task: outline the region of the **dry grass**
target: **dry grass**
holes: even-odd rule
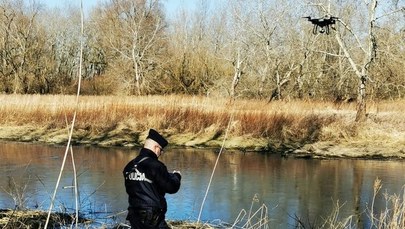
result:
[[[382,229],[390,228],[394,229],[405,228],[405,187],[402,188],[402,195],[394,194],[388,194],[386,191],[383,195],[385,200],[386,205],[385,209],[380,212],[375,212],[373,208],[373,204],[377,195],[380,191],[382,187],[381,180],[376,179],[374,185],[374,195],[373,202],[369,210],[369,216],[372,222],[373,228]]]
[[[316,122],[319,115],[315,116],[316,110],[321,110],[322,106],[329,105],[323,103],[279,102],[267,103],[263,101],[237,101],[231,105],[227,99],[211,99],[200,97],[166,96],[136,97],[108,97],[82,96],[78,111],[78,128],[95,128],[108,129],[122,122],[136,122],[139,129],[151,126],[162,129],[174,129],[180,132],[187,131],[195,133],[214,125],[219,129],[224,129],[227,125],[231,111],[235,112],[235,124],[234,133],[242,135],[247,134],[267,137],[279,132],[283,127],[297,125],[301,128],[309,124],[308,122]],[[0,99],[1,103],[0,107],[1,123],[23,125],[30,123],[42,126],[46,125],[59,128],[66,128],[66,120],[70,120],[72,114],[75,107],[73,96],[15,95],[1,95]]]
[[[336,104],[329,102],[287,101],[277,101],[269,103],[257,100],[237,100],[231,103],[228,99],[224,99],[201,97],[177,96],[147,96],[139,97],[119,96],[84,96],[80,97],[76,127],[77,131],[76,137],[82,133],[86,136],[110,137],[125,133],[129,138],[138,136],[151,127],[161,130],[168,136],[172,136],[172,143],[176,138],[180,145],[193,139],[204,138],[211,140],[221,139],[232,115],[231,130],[229,134],[230,139],[240,137],[258,139],[263,139],[267,142],[280,144],[291,143],[301,145],[320,141],[336,141],[359,138],[391,138],[393,134],[402,137],[405,131],[404,113],[405,109],[405,101],[369,102],[369,117],[367,125],[361,127],[354,122],[356,104]],[[12,126],[30,126],[47,131],[66,128],[75,108],[75,100],[73,96],[59,95],[0,95],[0,123],[3,127]],[[179,134],[188,140],[179,140]]]
[[[4,229],[27,228],[44,228],[45,223],[47,216],[47,212],[41,211],[29,210],[19,211],[7,209],[0,209],[0,227]],[[51,213],[50,224],[52,228],[58,228],[64,225],[70,225],[74,220],[73,216],[65,213]],[[80,218],[79,221],[81,223],[86,223],[85,219]]]
[[[381,180],[377,178],[374,183],[373,190],[373,198],[369,204],[368,209],[365,213],[370,222],[370,228],[383,229],[401,229],[405,228],[405,185],[402,189],[402,195],[384,193],[383,195],[386,205],[386,207],[379,212],[375,212],[374,207],[374,202],[376,201],[377,197],[380,192],[382,187]],[[356,223],[353,216],[349,216],[345,218],[340,218],[339,214],[341,206],[337,203],[332,213],[325,220],[323,225],[318,228],[333,229],[338,229],[357,228]]]

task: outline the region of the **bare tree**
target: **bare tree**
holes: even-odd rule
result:
[[[56,9],[45,11],[45,15],[42,15],[42,26],[46,27],[47,37],[46,44],[47,46],[49,58],[45,67],[46,71],[45,75],[48,83],[52,88],[50,93],[73,93],[73,87],[71,87],[77,80],[77,75],[76,73],[79,67],[79,55],[78,50],[80,50],[80,10],[72,6],[66,6],[63,10],[59,9]],[[49,25],[49,21],[58,22]]]
[[[366,84],[367,80],[370,80],[370,76],[369,68],[375,59],[376,55],[376,46],[377,48],[376,39],[374,33],[375,13],[377,5],[377,0],[372,0],[369,4],[368,32],[367,45],[367,49],[363,48],[361,42],[359,44],[363,51],[363,60],[360,66],[356,65],[356,64],[352,56],[349,52],[346,46],[342,40],[339,30],[336,31],[335,37],[339,44],[342,49],[345,56],[348,60],[359,80],[359,85],[357,107],[356,121],[361,121],[365,119],[366,115]],[[348,26],[342,19],[338,20],[344,25],[346,29],[352,31]],[[359,40],[357,36],[353,33],[356,39]]]
[[[249,23],[249,12],[248,8],[250,3],[241,1],[237,1],[235,2],[229,2],[230,6],[232,10],[230,19],[231,21],[229,24],[226,49],[223,49],[222,58],[228,61],[232,65],[233,71],[233,75],[229,92],[230,97],[233,98],[236,96],[236,89],[240,82],[241,78],[249,64],[248,64],[250,52],[252,51],[252,45],[249,40],[249,36],[246,25]]]
[[[377,51],[377,38],[375,33],[377,16],[376,18],[377,0],[371,0],[371,1],[363,3],[368,7],[366,11],[368,15],[367,20],[364,24],[368,27],[363,31],[367,31],[367,36],[360,38],[360,32],[356,33],[343,18],[338,18],[337,20],[343,27],[347,31],[348,31],[356,42],[356,44],[360,49],[362,54],[355,53],[353,48],[349,47],[348,42],[343,38],[341,30],[337,29],[335,31],[335,38],[339,45],[343,53],[343,55],[348,61],[353,71],[358,79],[358,85],[357,108],[356,121],[363,121],[366,117],[366,90],[367,82],[372,82],[371,72],[370,70],[376,59]],[[328,16],[332,16],[331,11],[331,4],[328,0],[328,4],[320,3],[314,3],[318,8]],[[337,54],[329,53],[331,55],[335,55]]]
[[[223,47],[221,36],[225,35],[221,29],[227,24],[223,13],[214,14],[221,11],[214,12],[210,5],[211,1],[199,0],[194,10],[184,8],[180,8],[175,15],[170,17],[167,35],[169,41],[169,57],[165,63],[164,71],[171,81],[166,84],[161,86],[166,91],[191,94],[201,94],[205,95],[209,94],[214,90],[216,81],[219,74],[218,74],[222,61],[215,58],[216,52]]]
[[[266,82],[272,74],[271,71],[278,66],[277,49],[277,43],[274,38],[276,29],[280,27],[279,23],[283,21],[284,7],[277,7],[277,3],[264,0],[257,0],[249,3],[252,5],[253,11],[247,16],[255,20],[245,21],[245,25],[249,36],[249,42],[252,44],[254,51],[252,51],[252,68],[258,75],[258,95],[263,96]]]
[[[0,91],[8,93],[73,93],[73,85],[77,82],[75,74],[78,66],[78,44],[84,38],[83,61],[83,94],[156,94],[177,93],[222,96],[279,99],[289,98],[339,100],[356,100],[358,104],[357,121],[363,120],[366,115],[366,99],[383,98],[403,98],[405,91],[403,76],[404,60],[404,4],[400,1],[393,0],[379,3],[375,0],[351,1],[311,0],[305,1],[281,0],[235,0],[217,1],[199,0],[192,12],[184,8],[170,20],[166,20],[160,0],[106,0],[92,11],[88,19],[85,38],[78,36],[78,10],[70,7],[59,10],[45,10],[35,1],[15,0],[0,0]],[[311,12],[320,15],[330,15],[339,17],[334,25],[330,27],[329,34],[313,34],[313,27],[304,17]]]
[[[132,73],[133,78],[129,81],[135,83],[135,93],[140,96],[146,75],[155,69],[155,65],[158,63],[156,58],[165,46],[162,40],[163,36],[163,31],[165,24],[162,16],[160,0],[110,0],[107,4],[99,8],[95,13],[93,18],[96,31],[99,36],[99,40],[102,46],[106,50],[111,68],[114,64],[118,68],[125,68],[127,73]]]
[[[36,82],[37,78],[41,77],[38,70],[35,65],[40,58],[43,51],[41,32],[37,25],[38,6],[34,1],[32,5],[26,6],[22,0],[16,1],[3,0],[0,4],[1,18],[3,19],[1,25],[1,36],[3,41],[2,46],[2,64],[1,73],[4,78],[4,89],[6,92],[21,93],[29,93],[36,92],[34,85]]]
[[[229,1],[232,14],[232,27],[230,30],[230,38],[229,49],[234,51],[233,55],[227,55],[227,59],[233,64],[233,80],[231,86],[231,96],[235,96],[235,89],[238,85],[242,76],[244,76],[246,91],[245,95],[263,96],[266,85],[267,83],[267,88],[271,88],[269,99],[281,99],[281,91],[291,79],[292,74],[296,71],[298,59],[296,54],[291,52],[285,52],[294,43],[289,40],[289,29],[286,30],[281,27],[288,28],[290,20],[285,17],[292,14],[287,13],[290,3],[283,1],[255,0],[254,1]]]
[[[373,71],[373,87],[370,95],[375,99],[392,99],[404,97],[405,86],[405,82],[403,73],[403,69],[405,69],[405,50],[401,47],[405,47],[405,41],[404,36],[405,32],[404,27],[405,29],[404,23],[399,20],[393,20],[387,17],[387,21],[390,21],[389,25],[382,27],[376,27],[375,29],[376,37],[378,37],[378,57],[373,67],[372,65],[371,71]]]

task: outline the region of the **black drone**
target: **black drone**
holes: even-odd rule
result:
[[[329,34],[329,27],[330,25],[334,29],[333,25],[335,24],[338,17],[330,16],[326,15],[325,17],[319,18],[311,18],[310,16],[304,17],[302,18],[306,18],[314,25],[313,30],[313,34],[317,34],[317,33],[319,29],[319,33],[324,33]]]

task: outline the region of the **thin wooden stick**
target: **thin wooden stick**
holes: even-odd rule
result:
[[[75,200],[75,210],[76,208],[75,215],[75,228],[78,228],[79,209],[78,192],[78,188],[77,175],[75,163],[73,149],[74,148],[70,147],[71,156],[72,160],[73,171],[74,181]]]
[[[56,195],[60,182],[63,172],[70,146],[71,146],[71,142],[75,123],[78,109],[80,92],[82,75],[82,70],[83,48],[83,37],[84,29],[83,8],[83,1],[81,0],[81,24],[80,53],[80,57],[78,78],[78,83],[76,99],[76,107],[74,112],[70,130],[67,144],[63,160],[60,171],[51,201],[46,222],[44,228],[46,229],[48,226]]]
[[[210,188],[213,178],[218,162],[221,154],[222,154],[229,130],[231,126],[234,115],[234,103],[232,98],[231,102],[233,102],[232,109],[230,117],[227,128],[225,134],[220,151],[218,155],[212,172],[211,175],[206,191],[201,205],[197,221],[197,223],[200,223],[200,220],[204,205]]]

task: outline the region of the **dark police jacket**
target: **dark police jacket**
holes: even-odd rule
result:
[[[155,153],[148,149],[142,148],[139,155],[125,166],[123,173],[125,180],[125,185],[126,191],[129,197],[129,207],[136,209],[144,209],[148,208],[159,209],[165,213],[167,209],[167,203],[165,197],[166,193],[172,194],[177,192],[180,187],[181,175],[177,173],[169,173],[166,166],[160,161]]]

